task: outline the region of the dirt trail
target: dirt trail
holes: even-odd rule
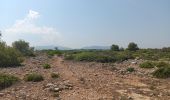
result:
[[[53,57],[53,65],[57,65],[58,72],[60,73],[62,78],[67,81],[68,81],[73,84],[74,87],[73,90],[63,91],[60,93],[60,97],[64,100],[112,100],[113,98],[117,100],[120,99],[122,93],[123,94],[125,93],[123,92],[119,92],[122,91],[120,90],[128,92],[130,97],[130,95],[136,100],[150,100],[150,98],[146,96],[128,91],[129,88],[139,87],[143,87],[144,88],[148,86],[141,82],[140,83],[140,78],[136,77],[129,77],[123,78],[125,77],[117,76],[116,74],[109,70],[105,70],[102,68],[93,66],[93,63],[88,64],[86,63],[71,62],[67,61],[63,61],[62,58],[55,57],[54,59]]]
[[[74,86],[73,90],[65,91],[64,90],[61,94],[61,98],[65,100],[84,100],[89,99],[87,100],[91,99],[91,100],[103,98],[107,99],[112,98],[112,95],[110,95],[106,92],[101,93],[96,90],[95,89],[96,85],[94,84],[94,80],[92,80],[93,75],[95,75],[95,73],[90,70],[82,68],[81,66],[76,67],[78,68],[73,68],[74,66],[66,64],[64,64],[62,59],[60,58],[55,58],[54,63],[55,65],[59,65],[56,67],[58,67],[58,71],[63,79],[67,81],[68,81],[74,85]],[[99,83],[98,85],[100,85]],[[89,76],[86,76],[87,75]]]

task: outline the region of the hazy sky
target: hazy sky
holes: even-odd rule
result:
[[[0,29],[2,32],[4,42],[5,41],[9,44],[14,41],[19,39],[23,39],[29,42],[32,46],[43,45],[60,45],[75,48],[79,48],[84,46],[97,45],[106,45],[117,44],[121,46],[126,47],[129,42],[135,42],[141,47],[146,47],[144,48],[153,47],[153,48],[158,47],[170,46],[170,0],[26,0],[0,0]]]

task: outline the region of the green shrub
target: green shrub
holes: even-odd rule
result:
[[[156,67],[160,68],[161,67],[166,67],[170,66],[168,63],[162,62],[158,62],[156,65]]]
[[[81,52],[83,53],[79,53],[74,55],[74,59],[77,61],[87,61],[92,62],[92,61],[104,63],[113,62],[115,61],[115,57],[113,56],[108,55],[104,54],[101,52],[102,53],[94,52]]]
[[[16,77],[11,75],[5,74],[0,74],[0,89],[3,89],[10,86],[19,81],[19,78]]]
[[[48,69],[52,67],[48,64],[44,64],[43,67],[44,69]]]
[[[129,72],[134,72],[136,70],[134,68],[130,67],[125,70]]]
[[[161,67],[159,68],[153,72],[153,76],[157,77],[158,78],[169,78],[170,76],[170,67]]]
[[[57,73],[51,73],[51,77],[54,78],[59,78],[59,74]]]
[[[96,61],[94,60],[98,57],[94,54],[96,53],[88,52],[81,52],[83,53],[75,54],[75,58],[74,59],[78,61]]]
[[[129,43],[129,44],[127,49],[131,51],[134,51],[139,50],[139,49],[136,43],[133,42]]]
[[[20,41],[16,41],[12,43],[13,48],[14,48],[19,51],[22,55],[27,56],[36,56],[32,53],[34,52],[34,48],[29,46],[29,43],[23,40],[18,40]]]
[[[9,67],[13,66],[11,67],[17,66],[21,65],[20,64],[23,60],[21,55],[20,52],[19,52],[13,48],[6,45],[5,42],[0,42],[0,67]]]
[[[114,55],[116,59],[116,61],[121,62],[129,59],[133,59],[135,57],[133,57],[131,52],[127,51],[123,51],[125,52],[119,52],[115,54]]]
[[[114,51],[119,51],[119,46],[114,44],[111,46],[111,50]]]
[[[62,54],[62,52],[58,50],[48,50],[47,53],[49,56],[53,56],[56,55],[61,56]]]
[[[25,81],[29,81],[36,82],[43,81],[44,79],[42,75],[36,73],[33,73],[26,75],[24,78]]]
[[[153,62],[147,61],[142,63],[139,65],[141,68],[154,68],[155,64]]]

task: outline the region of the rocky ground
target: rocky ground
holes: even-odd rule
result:
[[[62,57],[53,56],[53,58],[49,58],[45,55],[40,55],[35,57],[26,59],[23,66],[19,67],[11,68],[0,68],[0,73],[8,73],[16,76],[20,78],[20,82],[17,83],[6,89],[0,90],[0,100],[170,100],[170,79],[157,79],[151,76],[151,72],[155,69],[143,69],[138,66],[143,60],[131,60],[125,61],[121,63],[104,63],[106,64],[91,62],[84,62],[64,61]],[[45,79],[40,82],[24,82],[23,77],[27,74],[33,72],[42,74]],[[50,77],[51,73],[58,73],[60,76],[57,80]],[[51,69],[43,69],[42,64],[47,63],[51,65]],[[133,72],[129,72],[125,70],[129,67],[132,67],[136,70]]]

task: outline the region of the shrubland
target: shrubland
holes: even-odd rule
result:
[[[29,47],[29,43],[24,41],[24,40],[15,41],[12,43],[12,47],[7,45],[2,39],[1,41],[1,37],[2,35],[0,32],[0,67],[13,67],[21,65],[22,61],[23,63],[23,58],[26,56],[31,56],[35,55],[33,53],[34,49],[31,47]]]
[[[0,76],[0,90],[8,87],[14,84],[19,81],[19,78],[16,77],[12,75],[6,74],[1,73]]]
[[[35,73],[31,73],[26,75],[25,74],[24,80],[26,81],[39,82],[44,80],[43,76],[41,74]]]
[[[22,57],[21,53],[15,49],[11,47],[6,45],[6,43],[1,41],[0,44],[0,67],[9,67],[14,66],[12,67],[20,65],[23,60]]]
[[[29,43],[23,40],[17,40],[19,41],[15,41],[12,43],[12,47],[17,50],[24,56],[35,56],[33,50],[34,52],[34,48],[29,46]]]

